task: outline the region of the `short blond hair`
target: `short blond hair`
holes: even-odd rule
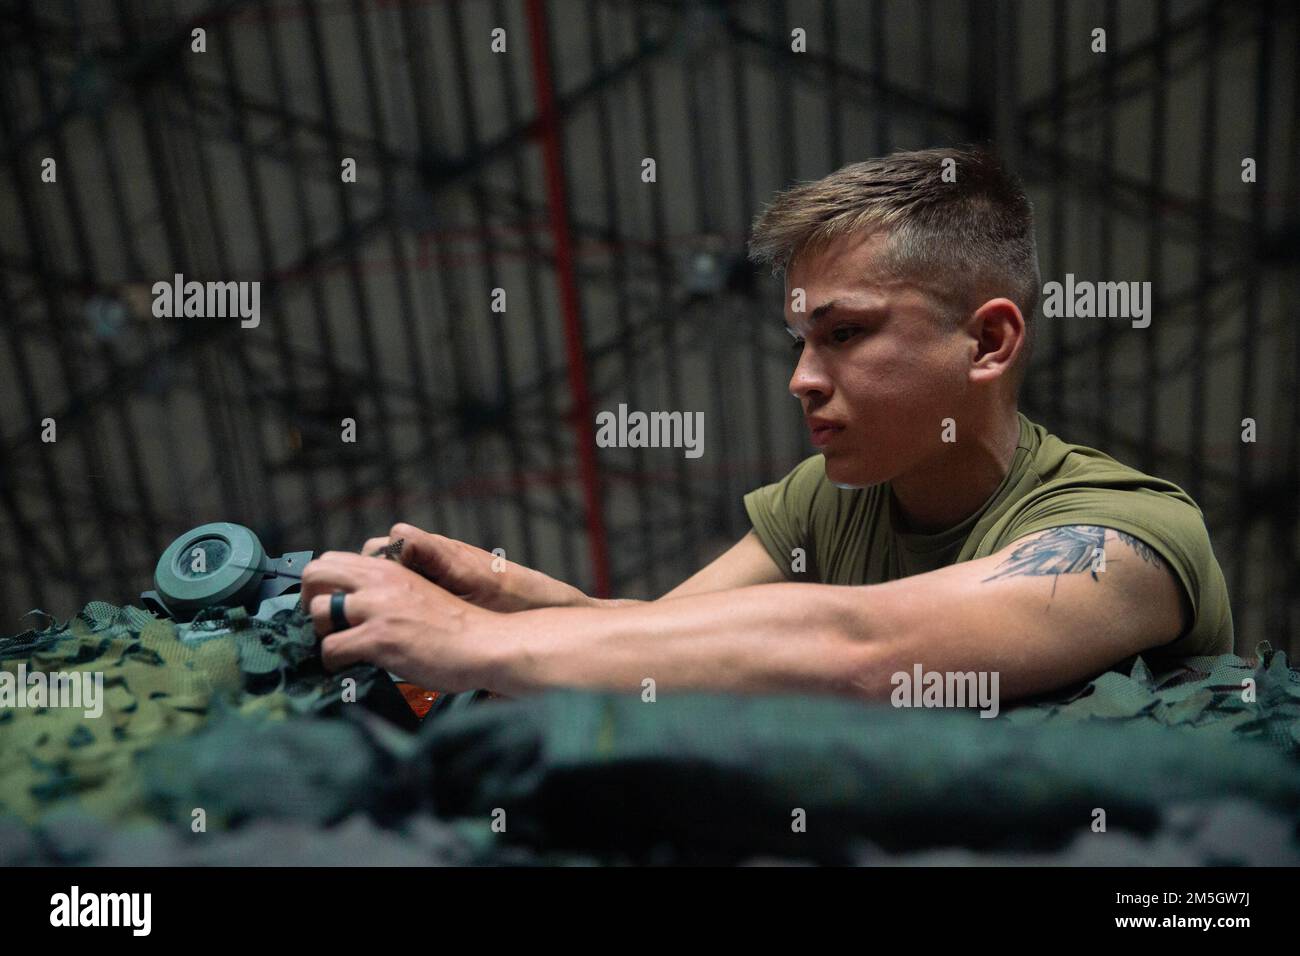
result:
[[[753,221],[748,257],[757,265],[771,265],[773,275],[783,275],[800,255],[819,251],[835,240],[848,235],[887,234],[884,267],[888,273],[920,285],[942,303],[944,314],[962,319],[989,298],[1003,296],[1014,302],[1024,316],[1028,332],[1039,298],[1040,281],[1032,208],[1019,179],[988,150],[976,145],[900,152],[848,165],[819,180],[800,183],[778,193]],[[1030,350],[1026,347],[1017,366],[1016,387],[1022,378]]]

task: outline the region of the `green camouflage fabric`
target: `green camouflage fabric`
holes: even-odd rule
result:
[[[1139,660],[1131,675],[1105,674],[1072,696],[1010,708],[993,720],[970,711],[897,709],[822,698],[691,695],[645,703],[636,695],[553,694],[534,701],[502,703],[450,718],[422,741],[429,763],[439,768],[434,805],[441,816],[482,818],[498,807],[510,808],[510,833],[533,846],[630,855],[639,860],[729,861],[757,852],[847,864],[868,843],[897,854],[935,846],[961,846],[980,851],[1056,852],[1078,836],[1092,837],[1093,810],[1105,809],[1108,828],[1150,839],[1171,822],[1170,810],[1194,814],[1204,804],[1245,802],[1282,821],[1286,842],[1272,846],[1273,862],[1295,860],[1300,809],[1300,675],[1288,668],[1285,656],[1264,646],[1257,666],[1229,654],[1156,680]],[[806,813],[806,832],[791,829],[794,810]],[[1256,700],[1244,700],[1242,678],[1256,682]]]
[[[650,704],[638,695],[568,691],[474,705],[405,732],[366,708],[343,703],[342,679],[354,676],[361,701],[378,674],[372,667],[331,675],[322,670],[309,620],[286,611],[265,623],[228,611],[181,627],[137,610],[93,603],[67,624],[0,640],[0,667],[98,667],[105,672],[106,709],[88,743],[77,726],[98,721],[17,709],[0,718],[0,865],[40,863],[570,865],[799,862],[878,865],[938,862],[1110,865],[1129,863],[1295,865],[1300,862],[1300,678],[1283,655],[1262,644],[1256,661],[1230,655],[1189,661],[1177,672],[1153,675],[1139,657],[1127,673],[1110,672],[1068,692],[1007,707],[993,720],[971,711],[904,709],[811,696],[662,695]],[[192,832],[194,809],[204,810],[206,828]],[[1106,811],[1106,832],[1093,830],[1096,809]]]
[[[16,674],[21,662],[29,672],[103,673],[103,715],[93,719],[77,708],[0,708],[0,809],[30,821],[67,804],[106,820],[145,816],[137,759],[164,741],[187,737],[225,710],[273,721],[340,708],[345,678],[356,681],[356,699],[365,699],[378,672],[361,666],[331,676],[322,669],[310,620],[296,611],[281,611],[269,623],[251,618],[242,608],[219,609],[186,625],[156,618],[142,609],[91,602],[69,622],[0,639],[0,668]]]

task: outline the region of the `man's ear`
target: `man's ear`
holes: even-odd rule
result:
[[[1001,297],[987,300],[969,316],[966,327],[974,345],[974,352],[970,374],[973,381],[986,381],[999,377],[1012,375],[1019,356],[1026,343],[1026,328],[1024,318],[1017,305],[1007,298]]]

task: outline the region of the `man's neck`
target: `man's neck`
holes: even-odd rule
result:
[[[958,525],[984,505],[997,490],[1010,470],[1019,443],[1020,425],[1016,407],[1012,407],[1009,412],[1001,411],[983,427],[971,428],[971,422],[966,423],[967,429],[955,442],[943,444],[940,453],[909,474],[896,477],[890,482],[898,513],[906,524],[905,530],[918,533],[936,533]]]

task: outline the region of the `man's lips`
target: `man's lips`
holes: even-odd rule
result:
[[[810,428],[812,444],[818,447],[824,446],[831,441],[834,436],[844,429],[844,425],[830,420],[813,417],[807,417],[806,422]]]

